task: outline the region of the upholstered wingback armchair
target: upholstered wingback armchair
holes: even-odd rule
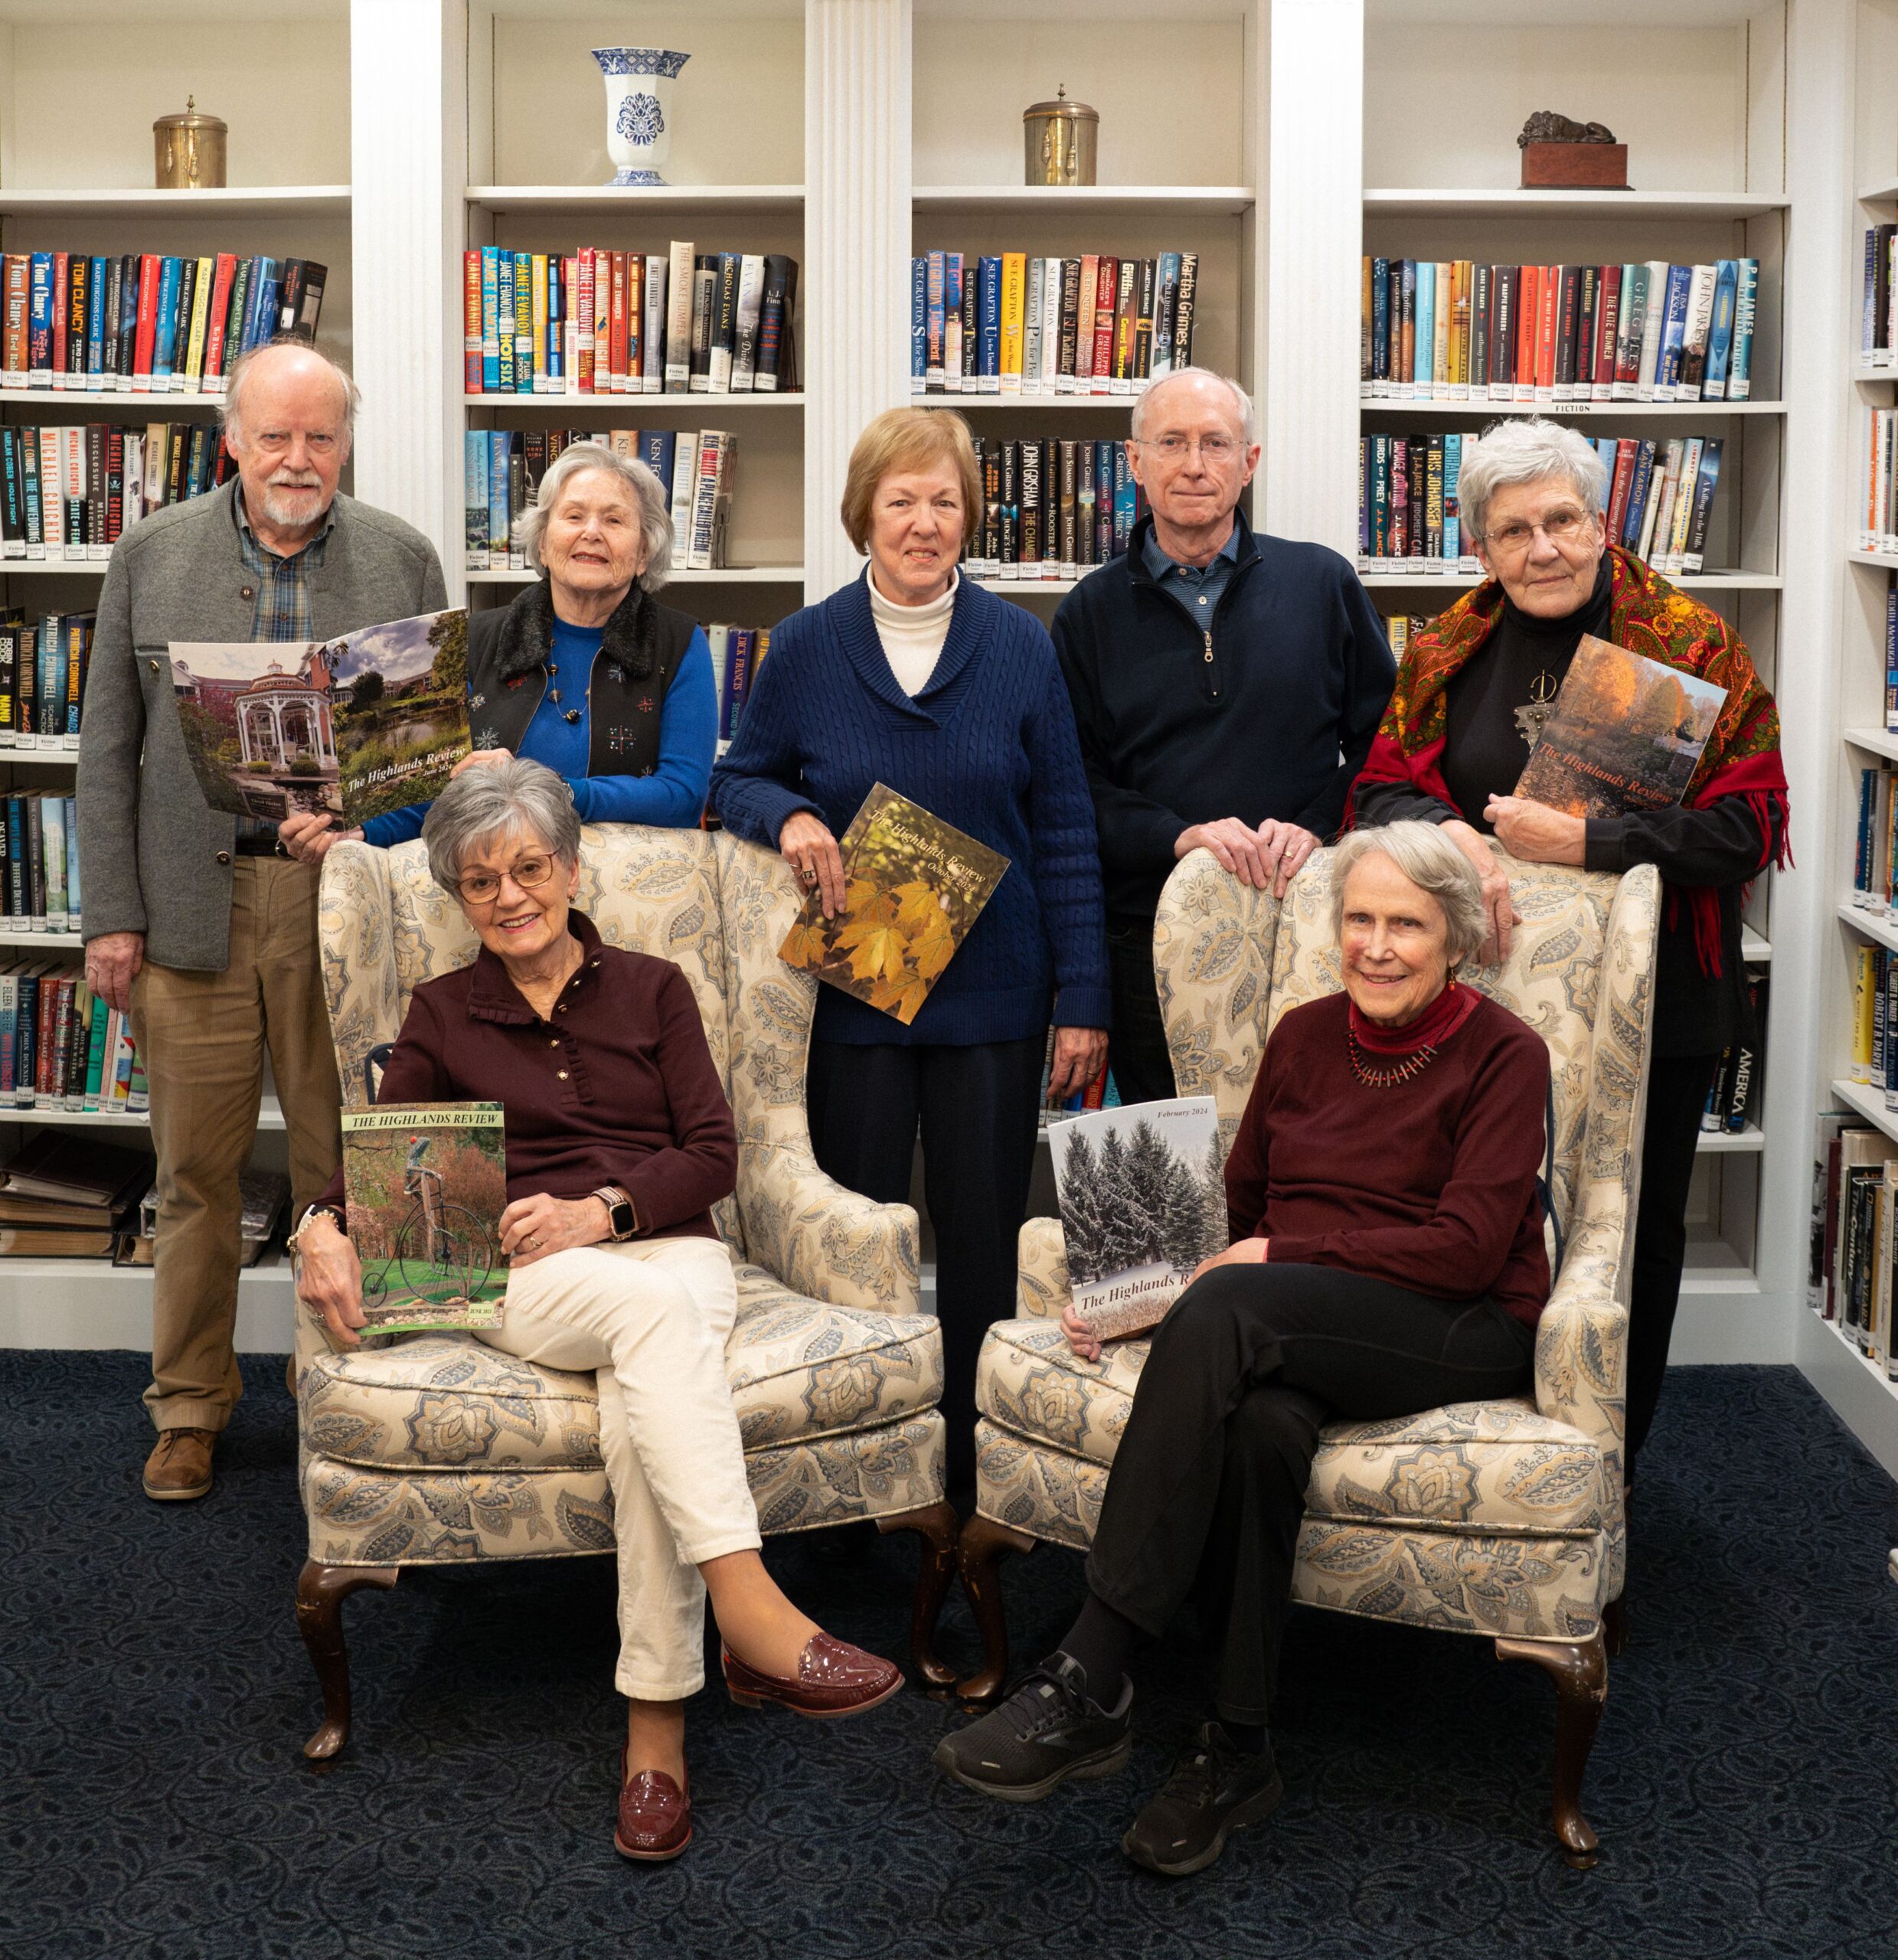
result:
[[[812,1157],[804,1109],[804,1073],[816,982],[776,958],[799,898],[780,860],[724,834],[608,825],[583,830],[579,903],[609,942],[671,959],[690,981],[733,1111],[740,1149],[737,1190],[715,1215],[737,1274],[738,1312],[726,1357],[762,1531],[796,1533],[858,1519],[921,1533],[925,1544],[911,1625],[913,1660],[932,1686],[954,1680],[930,1652],[934,1624],[955,1565],[956,1514],[944,1501],[941,1338],[935,1319],[920,1315],[916,1218],[907,1206],[877,1204],[831,1182]],[[603,1555],[614,1549],[613,1504],[600,1453],[595,1377],[521,1361],[466,1334],[420,1334],[338,1353],[308,1314],[299,1312],[296,1351],[302,1495],[309,1530],[296,1611],[321,1682],[326,1718],[305,1749],[314,1761],[334,1754],[348,1737],[351,1701],[339,1608],[361,1586],[391,1586],[404,1566]],[[456,903],[432,881],[420,843],[386,851],[343,843],[325,861],[320,924],[324,982],[345,1101],[362,1104],[371,1050],[394,1040],[416,984],[471,960],[478,946]]]
[[[1615,878],[1504,860],[1522,922],[1507,963],[1468,976],[1538,1030],[1550,1048],[1556,1130],[1553,1191],[1566,1253],[1537,1336],[1534,1396],[1328,1427],[1313,1466],[1295,1576],[1294,1599],[1318,1608],[1494,1638],[1499,1658],[1537,1661],[1555,1677],[1559,1710],[1553,1821],[1571,1864],[1593,1863],[1596,1838],[1579,1809],[1579,1784],[1606,1690],[1607,1638],[1623,1577],[1622,1449],[1627,1271],[1632,1247],[1658,884],[1651,867]],[[1088,1546],[1148,1346],[1138,1339],[1109,1344],[1096,1364],[1073,1354],[1057,1321],[1069,1293],[1059,1221],[1037,1218],[1021,1232],[1017,1318],[991,1328],[978,1370],[978,1510],[962,1536],[962,1573],[984,1635],[985,1665],[960,1690],[976,1702],[999,1694],[1008,1664],[996,1557],[1041,1540],[1080,1549]],[[1281,903],[1239,883],[1202,851],[1184,858],[1167,884],[1157,918],[1154,959],[1179,1093],[1213,1095],[1229,1148],[1271,1028],[1285,1009],[1341,987],[1328,851],[1315,854]]]

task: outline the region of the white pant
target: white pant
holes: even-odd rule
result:
[[[510,1273],[501,1325],[479,1338],[515,1357],[563,1370],[596,1370],[603,1456],[615,1504],[621,1649],[615,1685],[627,1697],[661,1702],[684,1699],[704,1685],[704,1583],[696,1567],[708,1560],[762,1544],[724,1364],[724,1344],[736,1318],[735,1276],[728,1253],[719,1240],[687,1236],[569,1249]]]

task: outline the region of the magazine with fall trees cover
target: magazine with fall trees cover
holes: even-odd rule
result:
[[[1583,818],[1610,818],[1677,803],[1689,785],[1726,698],[1726,689],[1589,635],[1583,635],[1514,794]]]
[[[341,1113],[348,1233],[361,1263],[366,1331],[384,1334],[429,1330],[493,1328],[500,1324],[508,1271],[499,1243],[499,1220],[507,1202],[502,1105],[497,1102],[380,1104]]]
[[[782,959],[909,1024],[913,1019],[1008,868],[1010,861],[880,783],[874,785],[838,843],[845,877],[845,903],[841,913],[826,919],[818,891],[809,893],[779,952]]]
[[[168,648],[181,725],[191,764],[211,808],[276,822],[295,812],[327,812],[353,827],[377,815],[433,799],[471,747],[466,690],[467,612],[454,609],[374,626],[325,642],[221,643],[174,642]]]
[[[1073,1302],[1076,1313],[1102,1340],[1137,1333],[1161,1321],[1201,1260],[1225,1250],[1229,1240],[1223,1160],[1214,1099],[1204,1096],[1104,1109],[1050,1124],[1048,1132]]]

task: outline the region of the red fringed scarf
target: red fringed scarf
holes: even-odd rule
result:
[[[1759,678],[1744,644],[1728,623],[1632,554],[1610,546],[1611,606],[1608,637],[1620,646],[1726,688],[1727,697],[1683,801],[1702,808],[1724,796],[1746,799],[1764,841],[1759,869],[1790,864],[1789,790],[1779,750],[1779,730],[1775,704]],[[1452,802],[1439,766],[1445,744],[1447,683],[1488,642],[1502,616],[1502,587],[1492,578],[1465,596],[1412,639],[1388,707],[1358,783],[1406,782],[1447,804]],[[1719,901],[1715,887],[1667,886],[1667,923],[1674,926],[1684,902],[1690,910],[1701,970],[1712,977],[1721,972]],[[1348,827],[1355,822],[1355,787],[1345,815]]]

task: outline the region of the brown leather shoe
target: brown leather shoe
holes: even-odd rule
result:
[[[668,1773],[646,1770],[626,1779],[627,1751],[622,1744],[622,1772],[614,1843],[618,1853],[631,1860],[662,1862],[678,1857],[691,1841],[692,1832],[689,1795]]]
[[[212,1455],[217,1432],[201,1428],[182,1427],[162,1430],[146,1462],[143,1473],[143,1489],[148,1498],[164,1501],[194,1500],[208,1494],[213,1485]]]
[[[900,1670],[893,1663],[818,1632],[809,1641],[801,1655],[798,1677],[794,1681],[768,1675],[751,1669],[721,1645],[722,1668],[732,1700],[742,1707],[756,1707],[769,1700],[804,1717],[822,1719],[854,1715],[877,1706],[899,1691],[903,1679]]]

